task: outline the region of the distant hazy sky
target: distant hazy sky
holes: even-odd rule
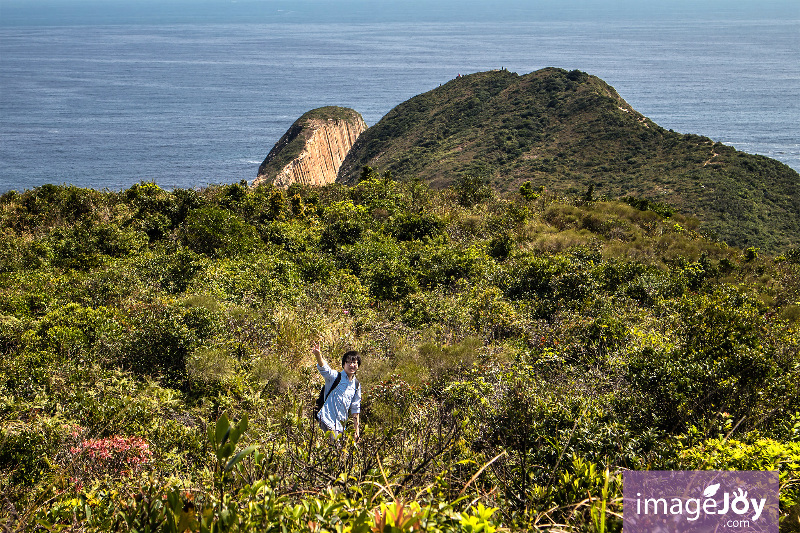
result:
[[[25,25],[122,24],[215,22],[400,22],[568,21],[617,20],[699,20],[785,18],[800,19],[800,0],[468,0],[133,0],[0,0],[0,25],[8,26]]]

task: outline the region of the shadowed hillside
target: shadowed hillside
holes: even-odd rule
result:
[[[743,153],[705,137],[665,130],[633,109],[606,82],[583,72],[549,68],[521,76],[504,70],[466,75],[400,104],[359,138],[340,169],[338,182],[355,183],[364,164],[397,175],[418,177],[438,188],[446,186],[465,176],[479,176],[501,191],[516,190],[524,180],[557,193],[582,194],[593,184],[595,193],[609,197],[634,196],[647,197],[676,206],[682,213],[696,216],[705,222],[703,229],[736,246],[756,246],[773,251],[800,243],[800,176],[792,168],[770,158]]]

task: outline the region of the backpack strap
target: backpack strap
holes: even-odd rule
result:
[[[341,380],[341,371],[337,376],[330,389],[325,396],[324,399],[323,406],[326,401],[327,403],[327,399],[334,389],[337,387]]]

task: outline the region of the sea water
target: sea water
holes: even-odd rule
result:
[[[747,152],[773,157],[800,171],[800,20],[750,20],[652,22],[410,23],[175,24],[0,27],[0,192],[33,188],[49,182],[120,191],[146,179],[167,188],[188,188],[253,179],[262,160],[287,128],[305,111],[327,105],[353,107],[372,125],[396,105],[462,74],[501,68],[523,74],[548,66],[582,70],[606,80],[636,109],[666,129],[704,135]]]

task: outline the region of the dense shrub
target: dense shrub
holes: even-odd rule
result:
[[[410,266],[402,257],[389,257],[380,259],[365,268],[365,276],[370,293],[374,297],[382,300],[397,301],[402,299],[417,289],[417,284]]]
[[[0,507],[0,524],[8,529],[48,528],[54,530],[201,529],[253,531],[281,525],[288,530],[388,529],[390,522],[432,531],[490,530],[502,524],[511,530],[619,531],[619,470],[626,468],[782,468],[783,528],[791,521],[797,472],[789,466],[800,427],[800,334],[796,322],[800,270],[791,258],[746,253],[702,238],[695,223],[675,213],[670,219],[617,202],[560,199],[540,188],[524,187],[529,199],[482,198],[480,191],[432,190],[420,182],[395,180],[389,173],[372,171],[355,187],[247,187],[243,183],[169,192],[144,182],[118,194],[50,186],[0,198],[0,489],[7,498]],[[307,415],[320,384],[308,347],[321,339],[325,358],[336,368],[343,351],[357,348],[363,354],[361,440],[355,446],[348,432],[332,446]],[[498,141],[497,157],[505,157],[528,138],[510,121]],[[246,430],[225,448],[222,413]],[[565,71],[559,78],[566,88],[583,78]],[[461,104],[473,114],[482,100],[476,94]],[[559,168],[571,155],[540,161]]]
[[[444,227],[444,222],[437,217],[429,215],[424,215],[409,213],[400,215],[390,224],[389,233],[396,239],[402,241],[421,240],[427,237],[433,237],[440,234]]]
[[[187,323],[187,313],[179,307],[160,302],[151,302],[133,308],[129,317],[129,328],[125,335],[121,352],[119,356],[121,365],[137,374],[160,379],[165,385],[178,388],[183,384],[186,377],[186,359],[198,343],[197,331],[191,329]]]
[[[727,412],[738,420],[755,416],[778,398],[765,398],[764,383],[777,380],[788,371],[792,358],[786,359],[776,347],[767,345],[762,335],[765,326],[763,318],[754,303],[736,292],[729,290],[706,296],[688,297],[681,302],[678,346],[660,349],[646,348],[631,359],[628,376],[639,400],[646,402],[645,416],[653,416],[650,422],[670,431],[686,429],[692,420],[705,422],[716,413]],[[781,401],[797,402],[797,398],[782,398]]]
[[[367,222],[368,211],[364,206],[357,206],[350,202],[337,202],[330,206],[324,213],[325,226],[320,239],[320,246],[326,250],[333,250],[342,245],[355,244],[359,240]]]
[[[144,238],[141,233],[131,230],[124,230],[113,224],[101,223],[95,225],[85,220],[68,229],[56,228],[50,235],[49,245],[53,252],[52,262],[56,266],[86,270],[100,265],[103,260],[103,256],[116,257],[125,256],[142,248]]]
[[[459,280],[480,277],[491,268],[488,256],[476,246],[463,249],[457,246],[437,243],[431,243],[419,249],[411,258],[412,264],[416,272],[421,286],[430,289],[438,287],[449,288]]]
[[[0,426],[0,472],[3,472],[4,481],[0,483],[0,488],[10,493],[14,492],[14,486],[18,484],[28,489],[42,481],[43,477],[50,474],[50,459],[55,455],[62,440],[61,429],[57,421],[46,419],[41,421],[33,420],[28,422],[18,421],[11,423],[7,422]]]
[[[492,189],[488,186],[483,178],[477,175],[466,174],[459,177],[453,187],[458,199],[458,203],[463,207],[471,207],[486,200],[492,196]]]
[[[800,487],[795,482],[800,476],[800,443],[796,442],[783,443],[768,439],[758,439],[753,442],[743,442],[732,439],[718,438],[704,441],[682,451],[680,459],[682,467],[689,469],[710,470],[737,470],[741,471],[762,470],[779,471],[780,490],[780,509],[789,515],[782,521],[787,530],[792,531],[795,525],[800,523]]]
[[[183,233],[183,238],[187,245],[192,251],[214,257],[228,257],[257,250],[259,242],[255,228],[251,226],[229,211],[215,207],[206,207],[191,211],[187,216]]]

